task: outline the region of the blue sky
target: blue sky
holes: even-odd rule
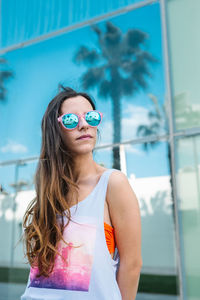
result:
[[[81,91],[80,76],[87,68],[82,65],[76,65],[72,59],[74,51],[78,49],[81,45],[85,45],[90,48],[97,48],[97,38],[93,31],[88,26],[80,29],[37,44],[10,52],[5,56],[9,63],[9,68],[14,71],[14,78],[6,84],[8,91],[8,98],[6,104],[0,103],[0,126],[1,130],[0,149],[0,161],[37,156],[39,155],[41,139],[41,133],[40,128],[41,120],[47,105],[57,92],[57,86],[59,82]],[[148,96],[149,93],[154,94],[158,99],[161,104],[164,100],[165,96],[165,85],[161,34],[160,11],[159,4],[154,4],[136,10],[110,19],[124,33],[130,28],[140,29],[148,34],[148,51],[152,53],[160,62],[152,68],[153,77],[149,82],[149,88],[145,91],[140,91],[133,97],[128,97],[121,99],[122,107],[122,140],[126,140],[135,138],[135,132],[138,125],[147,123],[147,114],[152,105],[150,98]],[[129,162],[128,173],[133,173],[138,177],[158,176],[165,175],[169,173],[167,161],[167,151],[165,143],[159,143],[155,149],[145,153],[140,146],[127,148],[127,158]],[[112,142],[112,121],[111,114],[112,104],[110,100],[104,101],[98,98],[97,90],[96,88],[88,92],[96,99],[97,109],[103,112],[104,116],[100,130],[103,144]],[[111,151],[101,151],[95,155],[95,159],[106,164],[109,168],[111,165]],[[5,185],[13,179],[12,172],[5,168],[0,168],[1,181]],[[30,177],[33,172],[31,168],[27,166],[23,171],[24,175],[20,173],[22,177]],[[104,27],[104,21],[100,25],[103,30]]]

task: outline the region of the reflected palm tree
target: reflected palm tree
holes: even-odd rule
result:
[[[168,116],[167,105],[166,100],[163,105],[159,104],[159,102],[156,96],[149,93],[149,97],[152,101],[153,105],[153,109],[148,112],[149,124],[142,124],[138,126],[136,133],[138,137],[148,137],[152,135],[156,135],[157,136],[168,133],[169,132],[168,127],[169,129],[168,122]],[[171,156],[170,145],[168,141],[167,142],[167,154],[169,163],[170,183],[172,188],[171,189],[171,194],[172,200],[173,202],[174,198],[173,192],[174,192],[173,186],[172,175],[171,177],[172,171],[172,161]],[[152,148],[157,147],[155,146],[159,145],[160,141],[156,140],[157,141],[144,142],[142,146],[144,150],[145,151],[149,151],[151,147]],[[174,214],[174,210],[173,208],[173,212]]]
[[[1,196],[0,203],[0,209],[1,215],[0,217],[1,221],[6,222],[6,213],[11,207],[11,198],[9,194],[9,193],[4,194],[5,193],[0,193],[4,195],[3,196],[2,198]]]
[[[142,124],[138,126],[136,133],[138,137],[147,137],[153,135],[160,135],[164,134],[169,131],[168,130],[167,115],[167,107],[165,102],[162,106],[159,102],[156,96],[152,94],[148,94],[149,98],[152,102],[153,106],[152,109],[149,110],[148,114],[149,124]],[[151,146],[152,148],[157,145],[158,145],[159,141],[153,141],[149,142],[144,142],[143,144],[143,148],[146,152]]]
[[[150,200],[152,208],[153,208],[154,214],[162,215],[169,214],[167,215],[171,214],[172,210],[171,209],[171,203],[168,203],[164,200],[168,197],[168,193],[165,189],[165,191],[157,191],[156,193]]]
[[[149,203],[147,206],[147,199],[146,199],[143,197],[140,198],[141,213],[145,218],[157,215],[167,215],[171,214],[172,210],[171,204],[168,200],[168,191],[166,190],[158,190],[155,194],[150,197]]]
[[[2,57],[0,57],[0,101],[4,101],[6,99],[6,95],[5,80],[6,82],[9,78],[13,77],[13,73],[9,70],[6,69],[6,67],[7,61]]]
[[[84,63],[88,68],[81,78],[81,82],[84,89],[98,88],[98,95],[104,99],[110,98],[112,102],[113,133],[113,144],[121,142],[121,98],[124,96],[130,96],[135,94],[141,89],[148,88],[147,79],[152,76],[149,66],[157,61],[152,55],[152,54],[146,51],[148,36],[147,34],[137,29],[129,29],[126,33],[122,33],[120,29],[109,21],[105,23],[106,29],[104,33],[96,24],[91,27],[97,36],[98,40],[98,44],[96,49],[89,49],[85,46],[81,46],[74,57],[75,63]],[[119,146],[113,148],[113,167],[120,170],[120,157]]]

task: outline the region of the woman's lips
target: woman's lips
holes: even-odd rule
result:
[[[79,140],[88,140],[92,138],[89,136],[85,136],[87,137],[79,138]]]
[[[84,137],[79,138],[77,139],[81,140],[91,139],[91,137],[87,136],[89,137]]]

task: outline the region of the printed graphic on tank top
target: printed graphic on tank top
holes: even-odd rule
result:
[[[107,186],[110,174],[116,169],[107,169],[101,176],[98,182],[90,194],[86,198],[70,208],[72,219],[64,230],[63,237],[66,243],[60,241],[58,245],[58,251],[64,256],[56,255],[53,271],[49,277],[41,276],[37,278],[38,271],[37,267],[31,267],[25,293],[21,296],[21,300],[64,300],[68,299],[73,300],[85,299],[98,300],[121,300],[121,294],[116,279],[116,275],[119,265],[119,255],[116,247],[113,259],[107,247],[104,226],[104,207],[106,196]],[[58,216],[57,221],[61,220]]]
[[[63,258],[59,255],[56,256],[54,269],[49,278],[43,276],[38,278],[35,276],[39,273],[37,268],[31,268],[30,275],[30,283],[29,287],[35,287],[57,289],[73,290],[82,291],[88,291],[89,287],[90,280],[93,260],[94,254],[94,249],[96,234],[96,226],[91,224],[78,224],[70,222],[64,231],[63,236],[64,240],[69,244],[67,246],[62,240],[59,244],[58,251],[63,257]]]

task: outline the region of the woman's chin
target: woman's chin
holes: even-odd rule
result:
[[[94,147],[94,145],[90,145],[89,144],[80,146],[79,147],[78,149],[74,149],[74,152],[78,155],[91,153],[93,151]]]

